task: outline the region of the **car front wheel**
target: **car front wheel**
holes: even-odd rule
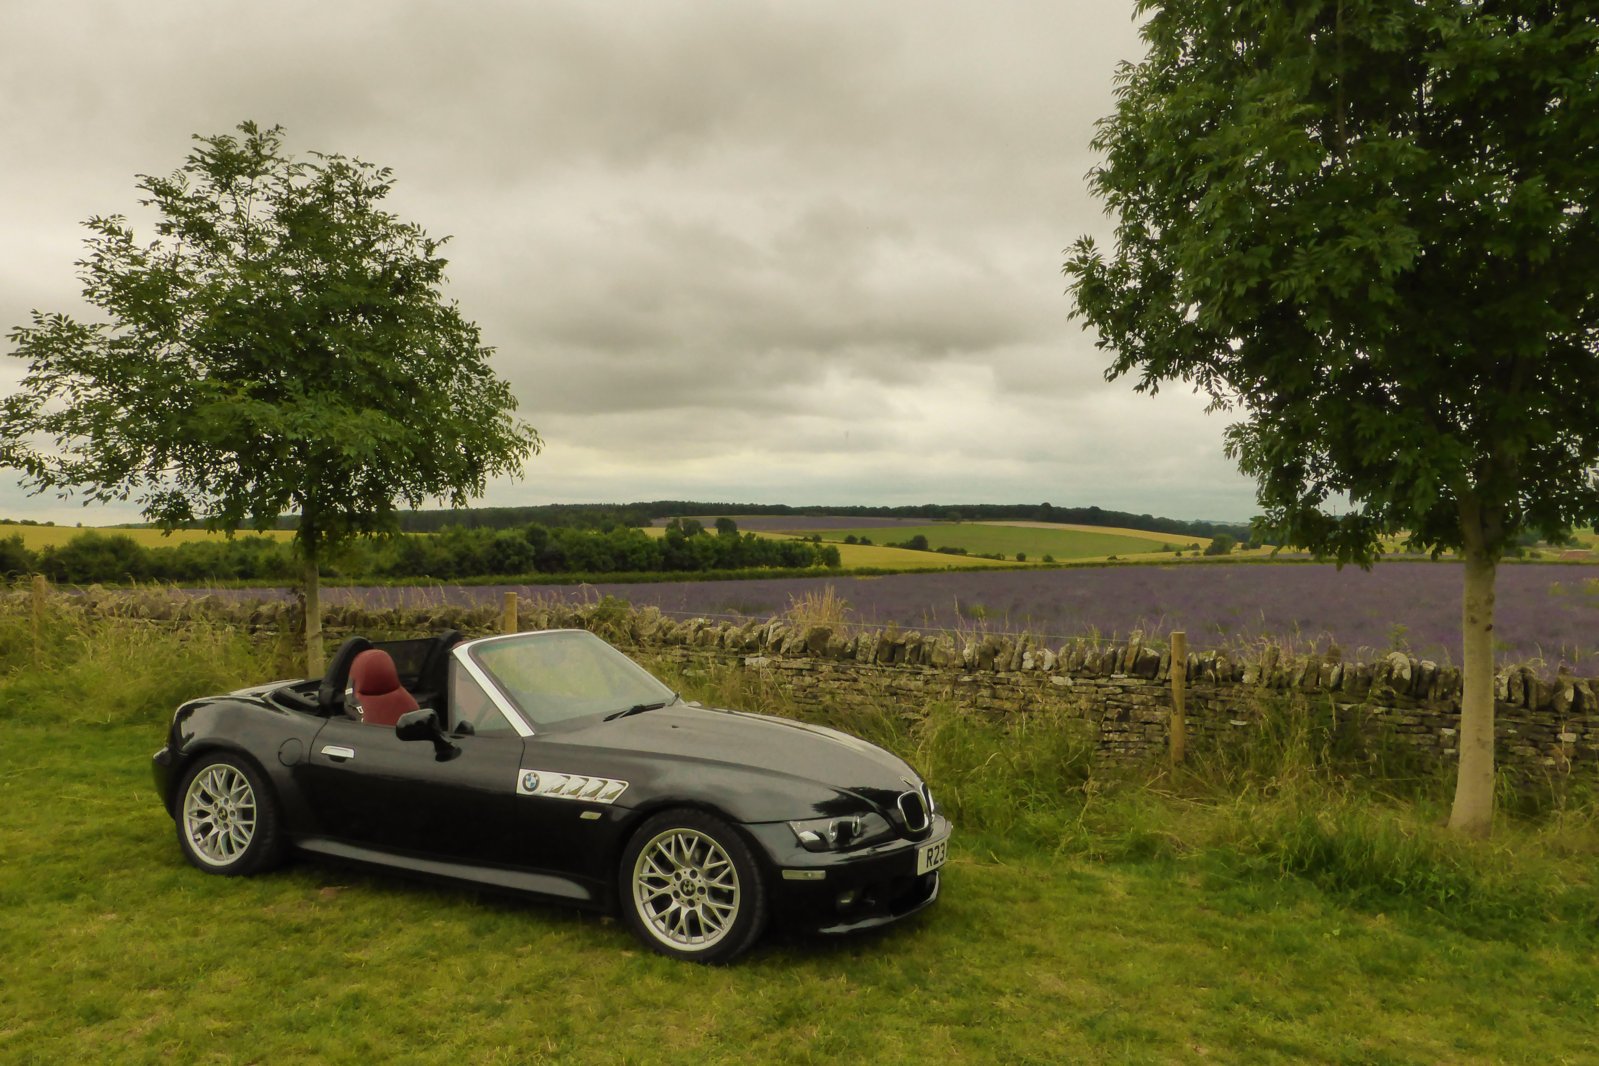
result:
[[[250,875],[266,868],[277,858],[279,837],[277,812],[271,793],[254,768],[234,755],[218,754],[200,759],[185,775],[181,788],[176,832],[186,859],[203,871],[228,876]]]
[[[708,963],[727,962],[747,950],[759,936],[766,922],[766,894],[755,859],[745,841],[730,824],[706,812],[678,809],[652,817],[636,832],[624,853],[620,870],[622,909],[626,920],[637,937],[653,950],[669,956]]]

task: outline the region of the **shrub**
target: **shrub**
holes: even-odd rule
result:
[[[87,531],[74,536],[63,544],[45,547],[38,555],[39,570],[53,581],[75,584],[87,584],[145,580],[151,576],[147,552],[127,534],[105,534]]]
[[[0,539],[0,581],[11,579],[34,572],[37,567],[37,562],[33,554],[26,547],[20,535],[14,535]]]

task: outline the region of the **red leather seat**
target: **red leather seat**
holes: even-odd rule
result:
[[[367,724],[392,727],[403,714],[418,709],[418,704],[412,694],[401,685],[394,662],[388,653],[379,649],[368,649],[357,655],[350,669],[350,679],[356,701],[362,712],[362,720]]]

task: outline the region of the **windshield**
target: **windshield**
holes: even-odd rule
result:
[[[579,631],[557,631],[524,634],[471,646],[470,655],[535,728],[598,714],[606,715],[640,706],[669,702],[675,698],[674,692],[616,649],[590,633]]]

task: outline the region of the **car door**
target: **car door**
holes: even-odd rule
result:
[[[336,840],[383,851],[478,864],[527,865],[527,838],[516,816],[515,801],[523,748],[522,739],[515,735],[456,736],[450,739],[458,754],[442,761],[427,741],[401,741],[393,729],[336,717],[328,721],[313,742],[308,759],[297,769],[305,792],[325,833]]]

